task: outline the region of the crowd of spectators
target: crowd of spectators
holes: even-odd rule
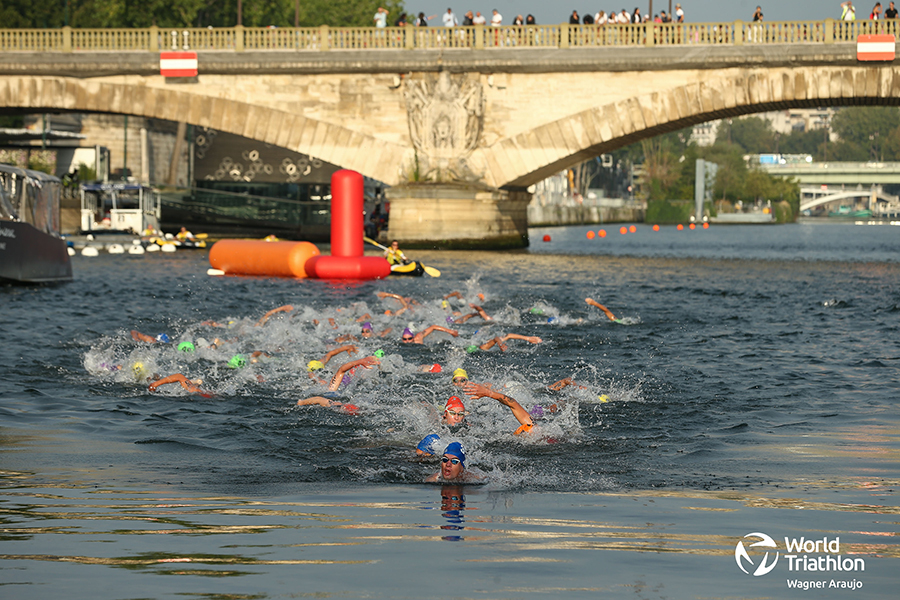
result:
[[[568,20],[569,24],[603,25],[612,24],[645,23],[651,21],[655,23],[681,23],[685,21],[685,14],[679,2],[671,15],[664,10],[652,16],[642,13],[639,7],[635,7],[631,13],[626,9],[606,11],[600,10],[593,14],[588,12],[580,16],[577,10],[573,10]],[[489,16],[480,12],[467,11],[460,22],[451,7],[440,16],[442,25],[446,27],[482,25],[498,26],[503,25],[503,16],[494,8]],[[419,27],[428,26],[430,21],[437,19],[438,15],[426,16],[423,11],[411,20],[405,12],[392,22],[396,26],[404,26],[409,24]],[[895,19],[899,16],[893,0],[883,12],[881,2],[876,2],[869,16],[870,20]],[[841,2],[841,19],[848,21],[856,20],[856,10],[851,0]],[[511,19],[508,24],[515,25],[536,25],[535,17],[530,14],[524,17],[520,14]],[[387,27],[388,10],[379,7],[374,17],[375,27]],[[752,16],[752,22],[760,22],[764,20],[761,6],[757,6]]]

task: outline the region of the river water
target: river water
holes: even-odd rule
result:
[[[718,226],[693,230],[604,227],[608,235],[587,239],[587,227],[532,229],[532,248],[513,252],[416,252],[415,257],[441,270],[440,276],[354,283],[208,276],[205,252],[74,258],[75,282],[58,287],[0,287],[2,337],[0,381],[0,587],[7,598],[597,598],[889,597],[897,587],[900,358],[900,226],[803,223],[783,226]],[[326,372],[348,359],[385,351],[379,368],[357,372],[339,396],[359,407],[358,415],[294,402],[325,390],[307,376],[306,364],[333,349],[338,335],[357,335],[365,313],[384,338],[359,341],[357,355],[334,357]],[[462,367],[473,381],[498,386],[528,409],[557,405],[528,437],[515,436],[511,412],[492,400],[465,400],[470,428],[453,433],[432,417],[458,389],[450,385],[452,370]],[[465,444],[468,464],[488,474],[485,485],[424,485],[438,464],[414,456],[416,442],[430,432]],[[476,317],[459,326],[459,338],[436,332],[416,347],[398,342],[404,326],[418,331],[469,310],[468,302],[481,304],[493,321]],[[145,378],[174,373],[202,379],[208,398],[170,384],[150,393]],[[466,347],[508,332],[541,337],[542,344],[510,339],[507,349],[468,353]],[[170,336],[171,344],[134,342],[131,330]],[[395,293],[418,302],[397,317],[398,302],[377,292]],[[569,376],[580,385],[551,393],[546,385]],[[592,297],[616,313],[617,323],[583,301]],[[295,307],[256,326],[266,312],[283,304]],[[798,550],[800,538],[832,544]],[[197,346],[192,354],[175,349],[184,340]],[[758,566],[775,566],[768,574],[753,576]],[[419,370],[437,362],[440,374]],[[246,366],[228,367],[239,354]]]

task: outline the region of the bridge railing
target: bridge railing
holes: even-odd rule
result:
[[[156,27],[135,29],[0,29],[0,52],[79,52],[159,51],[169,49],[184,49],[214,51],[315,51],[338,50],[571,48],[662,46],[753,45],[836,43],[853,43],[859,35],[884,33],[900,36],[900,20],[858,21],[849,22],[827,19],[823,21],[805,21],[750,23],[746,22],[588,25],[569,25],[442,27],[334,28],[327,26],[308,28],[256,28],[252,27],[163,29]]]

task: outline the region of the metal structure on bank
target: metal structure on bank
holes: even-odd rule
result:
[[[899,20],[853,21],[827,19],[819,21],[684,23],[661,23],[586,25],[567,24],[489,27],[481,25],[470,27],[355,27],[339,28],[326,26],[303,28],[237,27],[229,28],[180,28],[176,30],[154,27],[139,29],[0,29],[0,52],[92,52],[151,51],[187,49],[205,51],[292,51],[442,49],[586,48],[595,47],[664,46],[753,45],[855,43],[859,35],[900,34]]]

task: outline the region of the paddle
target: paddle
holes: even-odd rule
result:
[[[441,277],[441,272],[437,269],[433,267],[422,265],[425,272],[432,277]],[[388,250],[388,248],[378,243],[370,238],[364,236],[363,240],[383,250]]]

